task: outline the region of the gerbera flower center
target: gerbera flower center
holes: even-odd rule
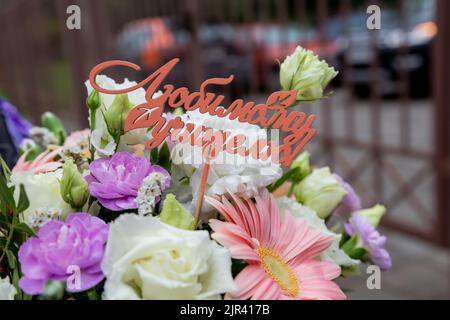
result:
[[[287,295],[294,297],[298,295],[299,286],[297,278],[293,270],[279,254],[273,250],[265,247],[261,247],[256,251],[261,260],[261,265],[263,269],[280,287]]]

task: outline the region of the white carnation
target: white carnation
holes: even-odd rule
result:
[[[244,157],[238,154],[232,154],[222,150],[211,162],[207,183],[206,195],[221,195],[229,191],[241,196],[251,197],[258,194],[258,189],[266,186],[277,180],[281,176],[282,172],[280,165],[272,162],[270,158],[266,160],[256,159],[250,156]],[[196,110],[187,112],[183,117],[185,123],[192,123],[198,126],[203,126],[217,130],[230,133],[231,138],[242,133],[246,138],[246,148],[250,147],[259,140],[267,140],[267,135],[266,131],[255,125],[240,122],[236,119],[222,118],[203,114]],[[197,146],[192,146],[187,143],[176,143],[172,151],[172,160],[174,163],[174,170],[182,171],[189,180],[192,195],[191,210],[196,202],[196,196],[198,192],[203,168],[205,163],[202,153],[202,148]],[[213,208],[204,203],[202,210],[204,214]],[[177,197],[182,196],[173,190]]]

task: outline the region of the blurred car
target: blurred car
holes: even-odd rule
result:
[[[160,18],[149,18],[140,20],[134,21],[126,25],[118,36],[117,41],[117,48],[122,58],[129,60],[135,61],[139,60],[141,66],[148,68],[152,68],[159,64],[164,55],[164,51],[170,51],[174,49],[176,45],[175,36],[172,31],[167,20]]]
[[[259,79],[263,79],[267,90],[271,91],[279,89],[279,63],[283,61],[285,57],[293,53],[296,47],[300,45],[305,48],[312,50],[322,58],[327,59],[332,65],[336,66],[338,49],[335,39],[320,39],[317,33],[314,29],[301,26],[297,24],[290,24],[284,25],[272,23],[253,23],[240,25],[235,27],[235,45],[241,51],[250,52],[253,57],[254,69]]]
[[[380,41],[378,47],[380,51],[380,59],[383,69],[387,71],[391,79],[399,83],[403,73],[407,74],[409,93],[414,97],[421,97],[430,95],[432,89],[431,85],[432,81],[431,77],[432,69],[432,50],[434,40],[438,31],[438,27],[435,21],[435,7],[432,5],[433,1],[428,1],[425,7],[418,11],[411,12],[408,16],[406,30],[402,29],[400,26],[392,30],[384,37]]]
[[[192,46],[191,35],[186,25],[180,24],[173,20],[162,18],[148,18],[128,23],[117,36],[117,51],[120,58],[138,63],[143,69],[143,77],[172,58],[180,58],[180,62],[169,76],[170,82],[176,85],[182,84],[186,85],[188,75],[192,73],[189,57],[192,53]],[[202,64],[203,78],[220,77],[227,77],[233,73],[236,77],[231,86],[239,86],[245,83],[250,72],[249,68],[250,64],[244,53],[239,51],[233,42],[235,31],[229,24],[200,25],[198,32],[199,45],[200,47],[198,61]]]
[[[230,87],[232,97],[239,96],[240,92],[246,92],[252,77],[258,79],[259,89],[269,91],[279,89],[279,63],[299,45],[312,50],[337,68],[338,47],[335,39],[319,39],[316,32],[310,28],[301,27],[297,24],[282,25],[273,23],[256,23],[229,24],[225,23],[200,25],[198,31],[200,61],[202,65],[202,73],[204,78],[218,77],[227,77],[232,74],[236,76]],[[182,76],[190,73],[187,65],[191,51],[191,34],[186,26],[178,24],[172,20],[161,18],[148,18],[127,24],[117,38],[117,46],[120,57],[127,60],[136,62],[144,68],[144,74],[149,70],[153,70],[171,58],[177,57],[181,59],[180,63],[170,75],[172,83],[177,84],[177,81],[186,82]]]
[[[430,59],[433,40],[437,32],[437,26],[434,20],[433,0],[425,2],[421,1],[415,1],[416,7],[406,7],[406,24],[402,26],[400,14],[396,11],[385,9],[381,11],[381,29],[374,33],[366,27],[367,15],[363,13],[354,13],[345,20],[341,18],[330,19],[326,27],[326,37],[330,39],[337,39],[340,64],[347,67],[341,68],[340,78],[345,77],[354,86],[356,95],[364,97],[370,94],[372,86],[371,66],[375,58],[375,53],[378,52],[379,56],[380,95],[396,95],[400,93],[400,84],[402,77],[402,73],[406,73],[409,80],[409,91],[414,96],[421,96],[428,95],[430,91],[429,81],[431,72]]]

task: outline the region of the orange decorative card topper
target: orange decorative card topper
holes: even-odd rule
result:
[[[131,87],[118,90],[111,90],[102,88],[95,82],[96,76],[106,69],[119,66],[129,67],[137,71],[141,69],[138,65],[126,61],[116,60],[100,63],[91,70],[89,78],[92,87],[99,92],[107,94],[124,94],[148,85],[146,92],[146,102],[135,106],[129,113],[124,128],[125,132],[140,128],[151,128],[151,139],[145,144],[148,149],[156,148],[168,137],[172,140],[203,147],[204,153],[209,159],[216,157],[219,153],[224,151],[233,154],[265,160],[269,158],[273,162],[289,166],[297,155],[315,134],[316,130],[311,127],[315,119],[314,115],[307,116],[304,112],[294,111],[288,113],[287,109],[296,101],[297,91],[277,91],[269,95],[265,103],[245,102],[241,99],[236,99],[226,108],[222,106],[225,96],[207,92],[208,85],[217,85],[224,86],[230,84],[233,80],[234,76],[207,79],[202,83],[198,92],[191,92],[185,87],[176,88],[171,84],[164,85],[162,95],[154,96],[160,87],[163,81],[179,61],[179,59],[173,59],[142,81]],[[165,106],[175,109],[181,107],[188,111],[198,110],[200,113],[221,118],[236,119],[241,122],[258,125],[264,128],[278,129],[284,132],[283,144],[278,145],[273,141],[260,139],[250,146],[246,148],[246,136],[242,134],[232,136],[230,132],[209,128],[203,126],[197,127],[192,123],[185,124],[180,116],[168,120],[163,116]]]

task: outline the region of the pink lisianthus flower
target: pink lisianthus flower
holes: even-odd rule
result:
[[[90,174],[86,178],[89,188],[90,194],[98,199],[101,205],[113,211],[119,211],[138,208],[137,196],[145,178],[153,173],[162,175],[165,179],[161,189],[164,190],[170,186],[170,175],[166,170],[159,166],[151,164],[147,159],[138,157],[126,152],[119,152],[114,154],[111,158],[101,158],[94,161],[90,164]],[[159,201],[160,197],[155,200]]]
[[[318,256],[330,246],[332,239],[309,227],[307,221],[286,213],[282,219],[274,198],[265,189],[255,199],[241,198],[231,193],[231,201],[224,196],[220,200],[207,197],[207,201],[217,209],[227,221],[211,220],[210,225],[214,232],[211,237],[230,250],[232,258],[245,260],[248,264],[238,275],[234,280],[239,289],[226,295],[228,299],[257,299],[272,300],[293,299],[297,300],[310,299],[345,299],[346,297],[337,284],[331,280],[341,275],[341,268],[333,262],[315,260]]]
[[[19,259],[23,275],[19,283],[20,288],[28,294],[33,295],[42,293],[48,280],[53,280],[66,282],[70,275],[76,276],[74,267],[79,270],[79,281],[74,281],[75,287],[67,286],[66,290],[70,292],[81,292],[91,288],[101,282],[105,278],[100,266],[103,257],[108,234],[108,225],[100,219],[85,213],[74,213],[67,218],[65,222],[53,220],[44,225],[38,232],[38,237],[33,237],[27,240],[19,249]]]

